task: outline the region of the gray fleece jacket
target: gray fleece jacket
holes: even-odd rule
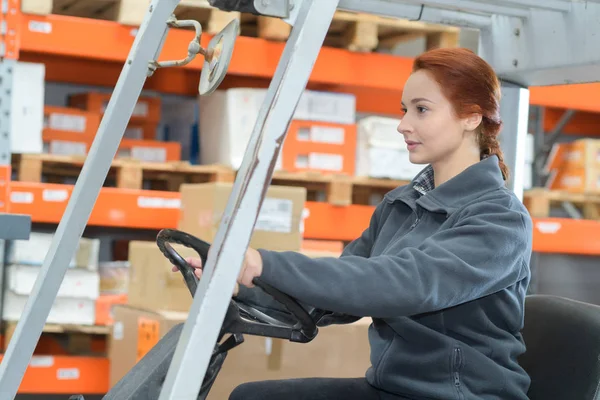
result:
[[[309,306],[357,317],[373,317],[369,332],[372,365],[366,373],[367,381],[388,393],[383,399],[395,399],[396,395],[414,399],[462,400],[467,399],[525,400],[530,381],[516,359],[525,350],[520,331],[523,325],[525,298],[530,279],[529,265],[532,249],[532,221],[526,209],[516,196],[505,187],[496,155],[472,166],[439,187],[433,188],[433,170],[428,166],[410,184],[390,191],[376,208],[368,227],[359,238],[349,244],[339,258],[310,258],[298,253],[260,250],[264,265],[261,279]],[[275,310],[280,307],[258,289],[242,288],[239,298]]]

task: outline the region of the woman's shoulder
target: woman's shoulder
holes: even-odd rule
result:
[[[502,187],[488,192],[466,204],[460,212],[463,215],[479,215],[485,220],[486,216],[499,216],[500,222],[504,218],[508,221],[518,217],[521,220],[526,231],[532,230],[533,226],[532,219],[528,210],[521,200],[513,191],[506,187]]]

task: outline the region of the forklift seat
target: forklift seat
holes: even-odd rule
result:
[[[532,400],[564,399],[575,400],[600,400],[600,306],[550,295],[530,295],[526,298],[524,328],[522,332],[527,349],[518,361],[531,377],[531,385],[527,396]]]

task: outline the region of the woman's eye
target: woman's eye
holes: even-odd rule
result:
[[[422,107],[418,106],[417,109],[419,113],[423,113],[428,110],[424,107]]]

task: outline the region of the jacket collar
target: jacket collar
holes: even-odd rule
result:
[[[469,167],[459,174],[441,185],[430,190],[423,194],[423,182],[428,175],[432,175],[432,166],[426,166],[409,184],[395,189],[386,194],[385,199],[390,202],[399,200],[404,202],[412,208],[418,205],[432,212],[439,212],[450,214],[486,193],[503,187],[504,183],[498,157],[493,155]]]

